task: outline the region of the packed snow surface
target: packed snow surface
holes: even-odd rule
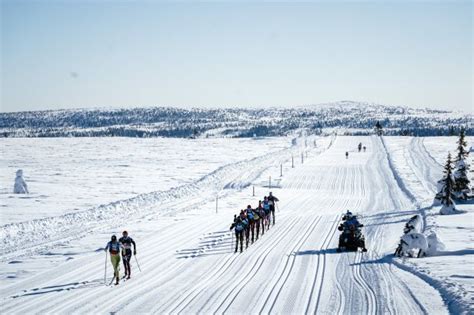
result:
[[[2,224],[0,231],[2,238],[0,309],[1,313],[100,313],[217,313],[420,314],[471,313],[473,282],[472,273],[472,204],[462,204],[463,214],[440,218],[431,216],[429,208],[444,153],[431,156],[425,150],[430,144],[415,138],[342,137],[342,136],[293,141],[289,138],[233,140],[208,140],[116,139],[1,139],[6,154],[2,156]],[[271,190],[279,199],[275,225],[242,253],[234,254],[231,242],[236,240],[229,230],[233,215],[248,204],[254,205]],[[436,231],[447,247],[443,255],[419,259],[397,259],[393,254],[406,221],[415,214],[423,215],[424,229]],[[132,259],[132,278],[115,286],[106,286],[112,279],[111,264],[102,249],[113,233],[119,235],[125,228],[137,243],[137,259],[141,268]],[[369,252],[336,252],[341,214],[348,209],[359,215]],[[19,200],[11,192],[15,171],[22,168],[31,193],[28,198]],[[441,138],[440,142],[451,148],[455,138]],[[367,152],[356,152],[359,141],[367,147]],[[104,285],[104,266],[107,266],[107,279]],[[444,282],[447,273],[451,274],[448,283]],[[42,213],[35,213],[35,205]]]

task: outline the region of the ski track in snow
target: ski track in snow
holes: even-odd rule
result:
[[[248,199],[248,192],[245,188],[252,182],[262,181],[272,166],[275,173],[280,161],[288,158],[288,152],[275,153],[240,164],[229,166],[206,182],[198,189],[187,187],[164,202],[155,198],[142,198],[140,205],[141,211],[138,221],[156,220],[158,213],[150,210],[159,205],[172,210],[175,216],[156,221],[160,229],[149,233],[147,238],[138,240],[141,274],[132,260],[132,279],[115,286],[103,286],[104,263],[108,265],[108,283],[111,275],[110,264],[103,254],[90,254],[61,264],[50,271],[40,273],[1,289],[1,313],[126,313],[217,313],[264,314],[268,313],[361,314],[446,314],[447,309],[438,291],[416,276],[393,263],[391,256],[398,235],[404,223],[414,212],[412,201],[405,193],[394,173],[382,141],[376,137],[337,137],[326,150],[318,150],[319,154],[313,153],[294,169],[289,169],[273,193],[280,198],[276,214],[276,224],[262,235],[242,253],[233,253],[235,239],[228,230],[235,208],[224,213],[199,215],[201,211],[213,203],[213,198],[220,185],[230,187],[222,195],[221,203],[245,205],[241,200]],[[348,208],[359,214],[363,223],[368,252],[336,252],[339,234],[337,228],[342,214]],[[359,140],[368,145],[367,153],[351,151],[349,159],[345,159],[344,152],[356,147]],[[100,223],[115,226],[105,219]]]

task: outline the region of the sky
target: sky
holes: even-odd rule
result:
[[[396,1],[331,1],[306,2],[218,1],[211,2],[101,1],[42,1],[1,0],[1,112],[70,108],[159,106],[196,107],[224,107],[297,106],[345,100],[474,112],[473,98],[473,3],[469,1]]]

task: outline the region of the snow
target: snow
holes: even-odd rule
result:
[[[440,214],[443,215],[447,215],[456,214],[458,212],[456,208],[454,202],[453,204],[447,205],[442,205],[440,210],[439,211]]]
[[[290,146],[291,138],[269,138],[263,141],[251,139],[217,139],[189,140],[166,138],[136,139],[132,138],[38,138],[1,139],[3,151],[0,157],[0,176],[1,220],[3,224],[31,220],[79,211],[146,193],[163,190],[190,183],[218,168],[230,163],[252,158]],[[26,196],[19,196],[12,194],[13,181],[17,167],[22,167],[25,173],[25,178],[29,185],[30,194]],[[213,148],[211,152],[202,148]]]
[[[474,249],[472,241],[474,240],[474,206],[472,202],[457,203],[456,208],[461,211],[454,215],[438,215],[442,207],[437,203],[433,203],[433,198],[438,190],[436,184],[443,175],[443,167],[448,152],[455,153],[457,137],[434,137],[424,138],[402,137],[386,137],[385,141],[393,161],[395,171],[402,180],[408,190],[413,196],[413,200],[420,212],[424,217],[424,233],[429,236],[433,231],[443,242],[446,248],[434,256],[408,262],[409,270],[422,277],[440,290],[449,300],[450,311],[457,313],[472,311],[474,294],[474,277],[472,277],[474,262]],[[472,144],[474,139],[471,137],[467,137],[468,146]]]
[[[462,214],[434,218],[430,207],[442,169],[437,161],[438,151],[432,150],[434,158],[426,154],[427,139],[396,137],[338,137],[317,138],[318,146],[303,148],[301,138],[294,147],[290,138],[232,139],[125,139],[121,138],[47,139],[0,139],[3,148],[8,148],[1,157],[2,207],[0,278],[0,312],[17,314],[34,313],[123,313],[253,313],[424,314],[468,313],[471,306],[473,251],[472,204],[461,204]],[[241,254],[233,254],[232,234],[229,230],[233,215],[248,204],[254,205],[271,190],[281,200],[277,204],[276,225]],[[112,279],[111,266],[102,249],[113,233],[118,235],[125,228],[137,243],[137,257],[142,273],[132,259],[132,279],[113,287],[104,286],[104,263],[108,265],[107,283]],[[447,248],[437,248],[437,256],[405,260],[392,257],[405,224],[415,214],[421,214],[425,231],[435,231]],[[368,252],[336,252],[341,216],[348,209],[357,214],[364,227]],[[12,175],[20,167],[24,168],[31,194],[29,199],[19,199],[3,187],[11,187]],[[359,141],[367,146],[367,152],[356,152]],[[441,146],[453,138],[440,138]],[[293,154],[295,167],[290,167]]]
[[[23,172],[20,168],[19,170],[17,170],[14,184],[13,193],[16,194],[27,194],[28,192],[27,184],[26,183],[23,177]]]

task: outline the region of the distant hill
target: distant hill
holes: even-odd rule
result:
[[[283,136],[304,130],[308,133],[315,134],[329,133],[337,129],[339,133],[359,135],[372,133],[374,125],[378,121],[383,125],[385,135],[403,135],[430,136],[453,135],[464,125],[468,135],[474,135],[474,116],[468,114],[428,109],[418,109],[396,106],[341,101],[341,102],[289,108],[246,109],[240,108],[218,109],[184,109],[165,107],[119,109],[80,109],[7,113],[0,113],[0,137],[103,137],[114,136],[137,137],[228,137]]]

